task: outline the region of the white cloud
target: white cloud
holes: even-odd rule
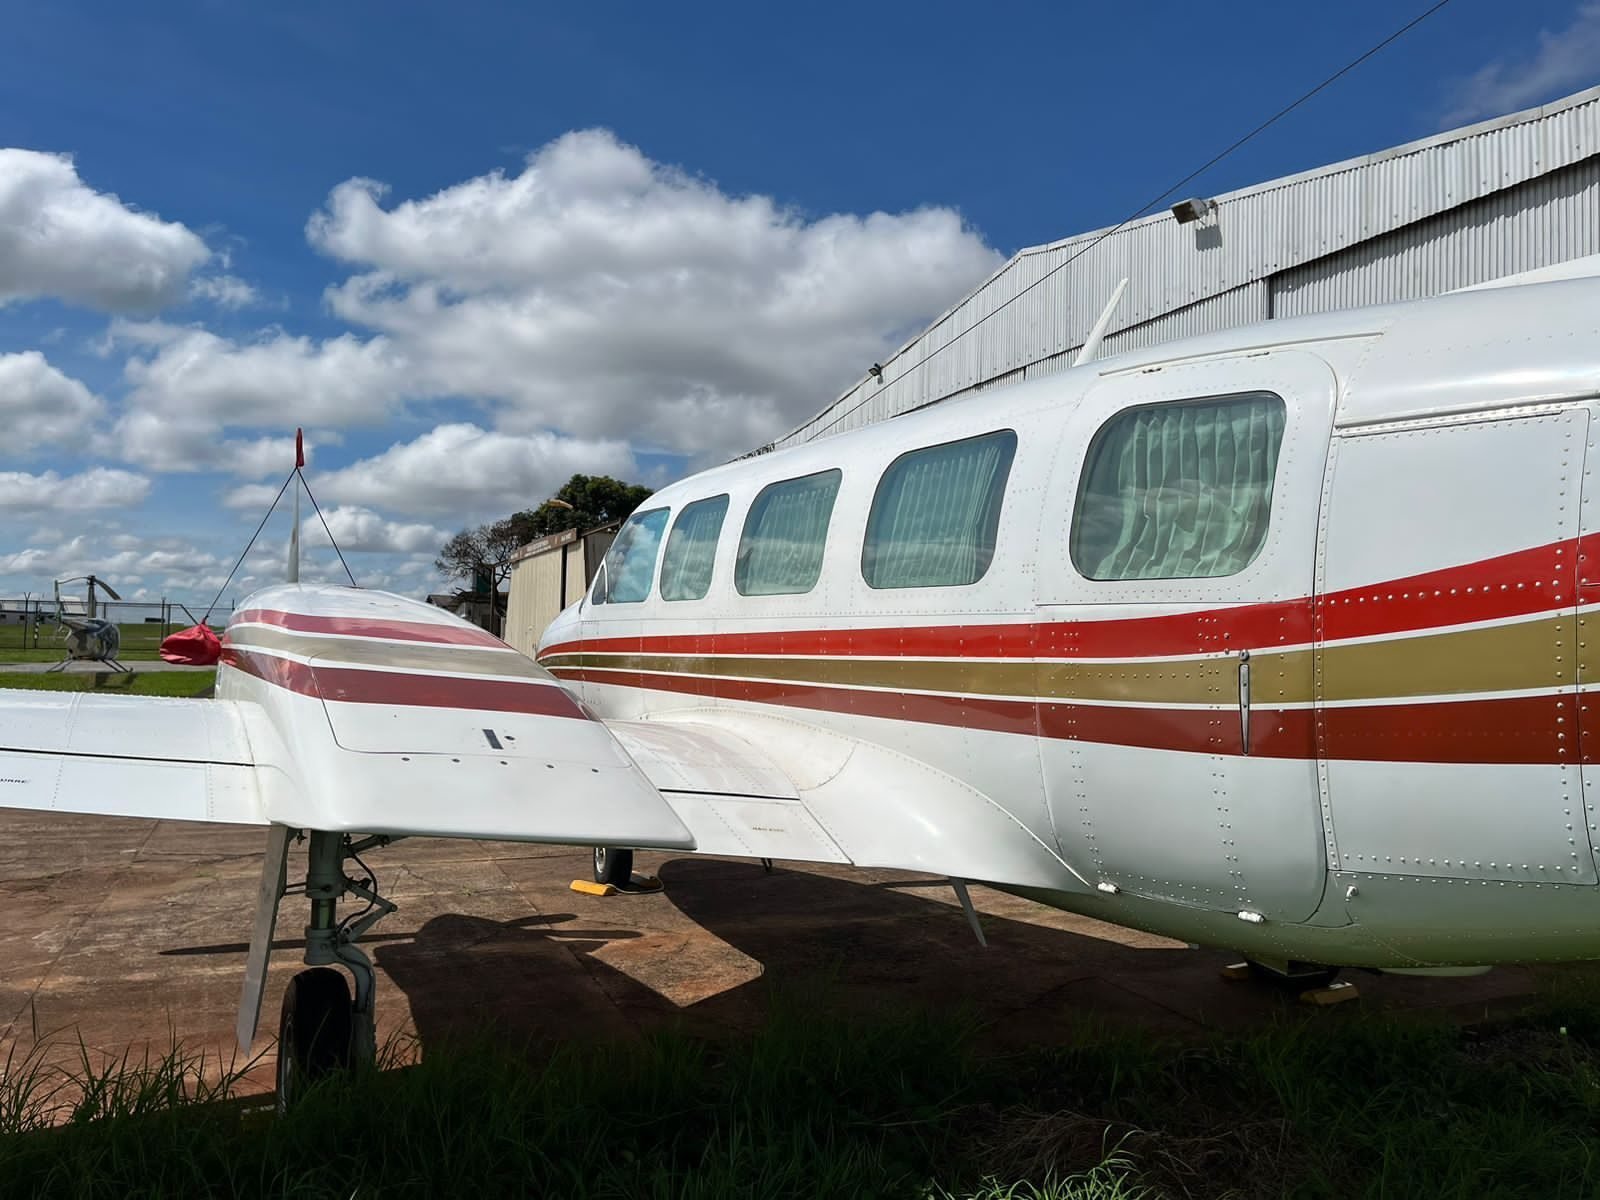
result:
[[[0,455],[22,454],[46,445],[68,446],[88,443],[94,424],[104,411],[103,403],[83,384],[52,367],[41,353],[32,351],[0,355],[0,430],[5,431],[0,443]]]
[[[238,343],[201,329],[187,329],[176,335],[163,326],[153,356],[129,358],[124,373],[131,386],[130,406],[149,414],[251,429],[320,424],[337,428],[378,422],[391,413],[407,391],[405,359],[382,336],[364,341],[348,334],[319,342],[273,330],[255,342]]]
[[[255,288],[245,281],[234,276],[224,274],[193,279],[190,285],[190,296],[196,299],[208,301],[224,309],[235,310],[255,304],[260,300]]]
[[[280,478],[286,476],[295,464],[295,439],[291,437],[263,437],[248,441],[237,440],[224,443],[223,447],[227,468],[230,472],[244,478],[257,478],[270,475]],[[308,444],[304,447],[307,465],[311,464],[314,458],[314,447]]]
[[[62,476],[54,471],[32,474],[21,472],[0,472],[0,513],[16,514],[52,511],[82,511],[130,506],[142,502],[150,490],[150,481],[144,476],[120,470],[96,467],[74,475]]]
[[[122,417],[111,434],[97,439],[94,445],[96,452],[163,473],[217,471],[248,479],[286,476],[295,463],[293,437],[263,437],[252,439],[224,439],[215,425],[137,410]],[[308,444],[306,452],[308,466],[313,459],[313,450]]]
[[[338,548],[347,552],[388,553],[436,553],[450,536],[449,532],[424,523],[403,523],[386,520],[371,509],[355,506],[338,506],[324,512]],[[302,522],[302,543],[309,547],[329,545],[328,535],[315,514]]]
[[[152,594],[192,597],[196,576],[226,567],[219,556],[198,549],[176,537],[147,537],[125,534],[106,536],[91,532],[53,539],[53,544],[35,546],[10,554],[0,554],[0,577],[28,577],[34,582],[93,573],[109,581],[125,599],[133,600],[139,584],[160,589]]]
[[[1451,85],[1451,108],[1442,119],[1446,127],[1512,112],[1554,99],[1562,94],[1600,82],[1600,2],[1587,0],[1579,5],[1569,26],[1559,31],[1540,30],[1536,48],[1531,54],[1511,55],[1490,62],[1475,73]]]
[[[489,515],[499,516],[541,502],[577,472],[630,478],[637,469],[632,453],[623,442],[570,439],[546,432],[517,436],[487,431],[470,423],[441,426],[410,442],[395,445],[383,453],[318,477],[315,484],[318,497],[342,504],[437,516],[454,524]],[[249,508],[241,497],[247,489],[238,489],[228,501]],[[249,500],[260,501],[261,490],[250,491]]]
[[[207,548],[195,545],[190,537],[119,531],[104,521],[98,521],[70,534],[54,531],[23,549],[0,553],[0,596],[48,593],[49,581],[93,573],[112,584],[126,601],[167,598],[187,603],[197,618],[233,567],[245,533],[227,534],[229,545]],[[329,517],[347,554],[360,548],[374,552],[351,562],[361,586],[392,588],[421,596],[436,583],[431,563],[446,535],[429,527],[374,521],[374,514],[355,513]],[[252,549],[246,561],[232,581],[219,611],[226,615],[229,599],[241,600],[260,587],[283,581],[287,540],[286,521],[274,523]],[[343,568],[322,537],[319,545],[308,524],[302,547],[301,578],[308,582],[348,583]],[[423,544],[423,529],[432,539],[418,552],[385,553],[384,540],[400,545]],[[355,545],[363,536],[372,538],[374,545]]]
[[[119,316],[110,321],[103,336],[90,342],[90,349],[101,357],[107,357],[123,345],[146,348],[166,346],[184,337],[191,328],[159,320],[137,320]]]
[[[103,451],[153,471],[232,470],[246,478],[266,475],[279,447],[261,436],[303,425],[335,432],[426,412],[430,402],[465,399],[482,403],[491,433],[465,425],[475,455],[550,456],[566,473],[551,480],[540,470],[501,480],[462,475],[455,461],[397,483],[376,473],[408,465],[385,456],[339,473],[342,503],[458,518],[465,512],[501,511],[507,492],[555,487],[572,471],[632,470],[625,445],[665,449],[704,461],[735,455],[800,421],[995,267],[1000,257],[950,209],[805,218],[762,196],[729,196],[710,183],[654,161],[603,130],[568,134],[535,153],[515,177],[491,172],[427,197],[383,207],[381,186],[359,179],[338,186],[307,227],[313,244],[359,270],[327,293],[332,308],[364,331],[318,340],[267,327],[250,338],[227,338],[198,327],[116,319],[100,345],[105,353],[126,348],[127,400]],[[195,280],[194,292],[227,302],[229,275]],[[254,489],[238,489],[225,502],[252,507],[261,500]],[[411,453],[426,456],[435,442],[419,438]]]
[[[131,343],[147,352],[134,351],[123,368],[130,387],[125,411],[102,446],[103,452],[148,468],[167,472],[222,470],[248,477],[287,471],[293,463],[291,438],[271,437],[227,439],[227,429],[279,431],[297,426],[326,426],[322,442],[337,441],[337,428],[378,424],[398,408],[410,390],[405,362],[381,336],[364,341],[348,334],[319,342],[273,330],[257,341],[240,343],[197,328],[117,322],[108,333],[107,346]]]
[[[48,575],[57,578],[76,573],[87,574],[89,568],[77,569],[85,551],[88,539],[80,535],[54,547],[33,546],[17,552],[0,556],[0,575]]]
[[[236,509],[262,511],[279,495],[279,486],[264,484],[247,484],[232,489],[223,495],[223,502],[227,507]]]
[[[747,449],[819,409],[863,369],[993,270],[1001,258],[950,209],[807,219],[762,196],[728,196],[712,184],[649,159],[604,130],[568,134],[535,153],[515,177],[495,172],[385,210],[381,185],[357,179],[338,186],[307,229],[318,249],[366,269],[328,293],[336,314],[378,331],[386,354],[405,354],[413,387],[491,401],[501,427],[520,434],[553,427],[586,438],[619,438],[712,457]]]
[[[48,296],[110,312],[149,312],[182,299],[189,274],[210,256],[204,242],[185,226],[128,208],[114,195],[94,191],[80,180],[71,157],[27,150],[0,148],[0,302]]]

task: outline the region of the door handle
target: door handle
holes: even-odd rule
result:
[[[1239,652],[1238,667],[1238,698],[1241,726],[1241,744],[1243,754],[1249,755],[1251,751],[1251,727],[1250,650],[1243,650]]]

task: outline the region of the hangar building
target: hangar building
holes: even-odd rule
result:
[[[858,427],[994,384],[1044,375],[1067,368],[1122,278],[1130,281],[1099,352],[1099,358],[1183,337],[1267,320],[1419,298],[1600,252],[1600,90],[1599,86],[1556,102],[1358,158],[1209,198],[1216,206],[1183,223],[1170,211],[1018,252],[988,280],[819,414],[755,454]]]
[[[614,522],[587,530],[569,529],[523,545],[512,556],[506,612],[500,635],[509,645],[530,656],[535,653],[540,634],[563,609],[583,596],[610,545],[621,522]]]

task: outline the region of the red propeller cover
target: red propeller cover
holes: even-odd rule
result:
[[[202,623],[171,634],[162,641],[160,647],[160,658],[166,662],[202,666],[216,665],[220,657],[221,643],[215,632]]]

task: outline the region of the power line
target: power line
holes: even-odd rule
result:
[[[940,345],[902,372],[902,376],[916,370],[1044,282],[1179,190],[1294,110],[1448,5],[1453,0],[1438,0],[1434,4],[1232,143],[1223,150],[1157,195],[1050,270]],[[820,436],[870,402],[870,395],[832,420],[812,437]]]

